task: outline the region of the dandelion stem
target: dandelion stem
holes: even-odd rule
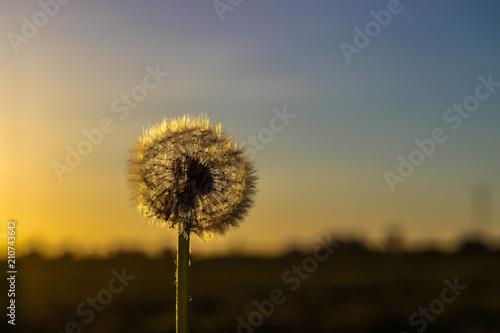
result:
[[[177,271],[176,275],[177,279],[176,288],[177,305],[176,310],[176,333],[189,333],[188,312],[188,304],[189,300],[188,287],[188,278],[189,256],[189,232],[186,237],[181,228],[179,228],[178,236],[177,267]]]

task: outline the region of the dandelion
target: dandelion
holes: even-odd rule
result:
[[[221,124],[210,124],[208,118],[203,116],[195,117],[188,115],[160,123],[143,132],[136,143],[129,160],[130,178],[137,207],[149,222],[178,229],[177,280],[177,332],[188,332],[187,311],[188,298],[187,289],[187,268],[189,264],[189,243],[191,233],[206,241],[215,235],[222,235],[229,229],[237,226],[244,218],[253,204],[253,198],[256,191],[256,181],[255,170],[252,163],[244,154],[243,147],[234,142],[231,136],[224,136]]]

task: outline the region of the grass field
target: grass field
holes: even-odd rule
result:
[[[339,332],[343,333],[372,332],[390,333],[410,332],[500,333],[500,252],[467,251],[449,255],[432,252],[413,254],[374,253],[366,251],[349,251],[342,245],[324,261],[312,260],[313,255],[294,252],[282,257],[269,259],[242,257],[230,257],[200,260],[193,258],[191,266],[191,286],[190,319],[192,332],[289,332]],[[35,254],[18,259],[17,304],[17,332],[121,332],[175,332],[175,286],[174,255],[166,251],[160,258],[149,258],[140,254],[121,254],[109,259],[75,260],[68,256],[48,261]],[[456,296],[451,291],[444,292],[446,279],[453,284],[456,277],[458,284],[468,286]],[[3,320],[1,332],[9,332],[10,326]],[[428,319],[419,311],[431,306]],[[413,325],[408,321],[414,312]]]

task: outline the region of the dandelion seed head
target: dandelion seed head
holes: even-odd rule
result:
[[[253,200],[256,190],[256,176],[253,164],[244,154],[243,148],[236,143],[231,136],[225,136],[221,124],[212,125],[206,116],[187,116],[166,120],[145,130],[136,142],[129,159],[129,175],[138,211],[142,213],[149,222],[180,229],[186,234],[192,233],[203,239],[208,239],[217,234],[222,235],[229,229],[238,225],[244,218],[253,204]]]

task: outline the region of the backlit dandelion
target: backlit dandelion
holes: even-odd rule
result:
[[[177,332],[187,332],[187,315],[182,308],[187,306],[187,283],[184,291],[179,289],[187,275],[187,269],[189,253],[189,240],[191,232],[203,239],[208,239],[217,234],[221,235],[232,227],[236,227],[245,217],[253,203],[253,198],[256,191],[256,178],[253,164],[244,154],[243,147],[234,142],[231,136],[224,136],[221,123],[213,126],[205,116],[194,117],[188,115],[160,123],[145,130],[136,143],[129,161],[130,179],[134,192],[134,198],[138,209],[151,222],[179,229],[178,243],[177,300]]]

